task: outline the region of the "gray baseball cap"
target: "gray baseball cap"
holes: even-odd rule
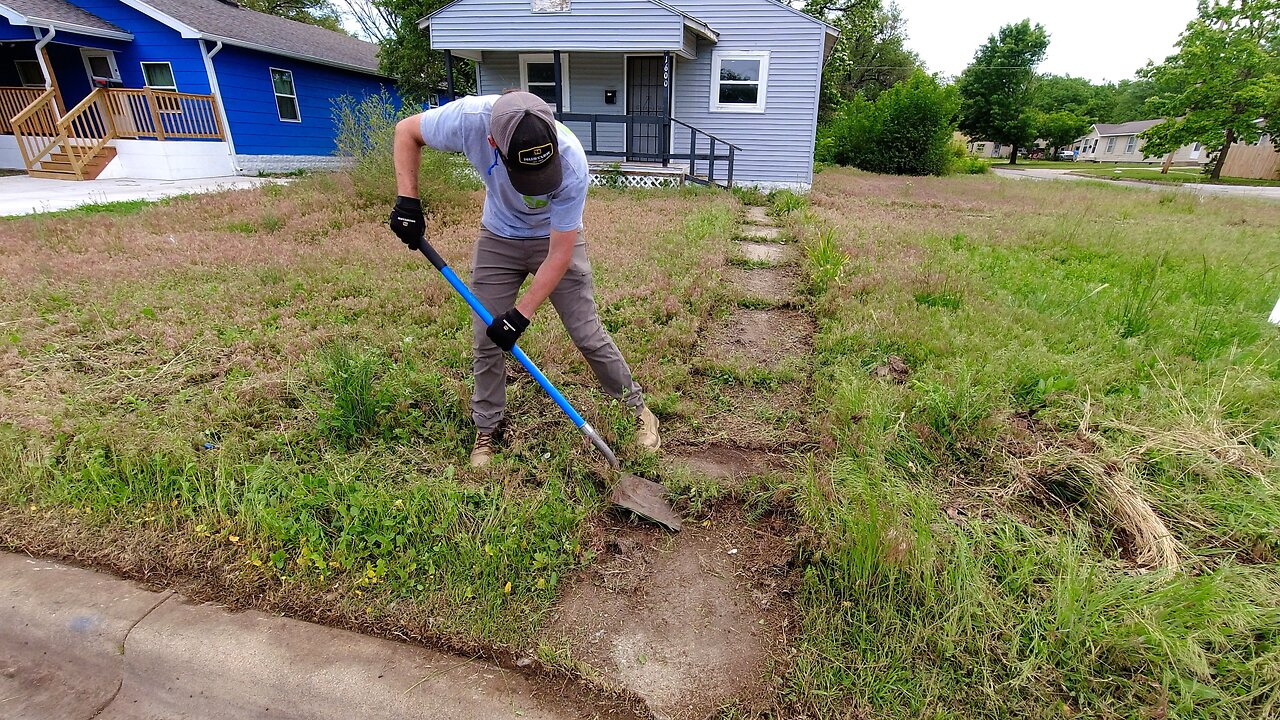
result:
[[[537,196],[550,194],[559,188],[563,180],[554,115],[549,105],[539,97],[528,92],[519,91],[502,94],[492,107],[490,133],[497,146],[514,188],[524,195]]]

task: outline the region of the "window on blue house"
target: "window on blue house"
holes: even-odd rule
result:
[[[160,90],[176,92],[177,88],[174,74],[170,62],[143,62],[141,65],[146,86],[155,90]]]
[[[45,80],[39,62],[35,60],[16,60],[15,63],[20,81],[24,87],[41,88],[45,87]]]
[[[288,122],[300,122],[301,118],[292,71],[270,68],[273,89],[275,96],[279,119]]]
[[[758,51],[715,51],[712,58],[711,111],[748,112],[765,112],[769,53]]]

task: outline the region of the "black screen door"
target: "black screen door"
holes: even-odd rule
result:
[[[628,115],[644,115],[662,117],[664,113],[663,58],[658,56],[627,57],[627,72],[626,111]],[[627,140],[627,160],[634,161],[661,162],[663,124],[658,123],[648,124],[633,124],[629,128]]]

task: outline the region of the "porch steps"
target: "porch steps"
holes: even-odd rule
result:
[[[59,152],[51,154],[48,158],[39,162],[39,167],[29,171],[29,176],[53,179],[78,180],[69,157],[65,153]],[[110,161],[116,157],[117,152],[114,147],[106,146],[83,169],[83,179],[89,180],[96,179],[102,172]]]

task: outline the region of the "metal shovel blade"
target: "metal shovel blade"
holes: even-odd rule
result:
[[[665,498],[667,490],[664,485],[627,473],[622,473],[613,488],[610,499],[613,504],[626,509],[678,533],[682,528],[682,520],[673,510]]]

